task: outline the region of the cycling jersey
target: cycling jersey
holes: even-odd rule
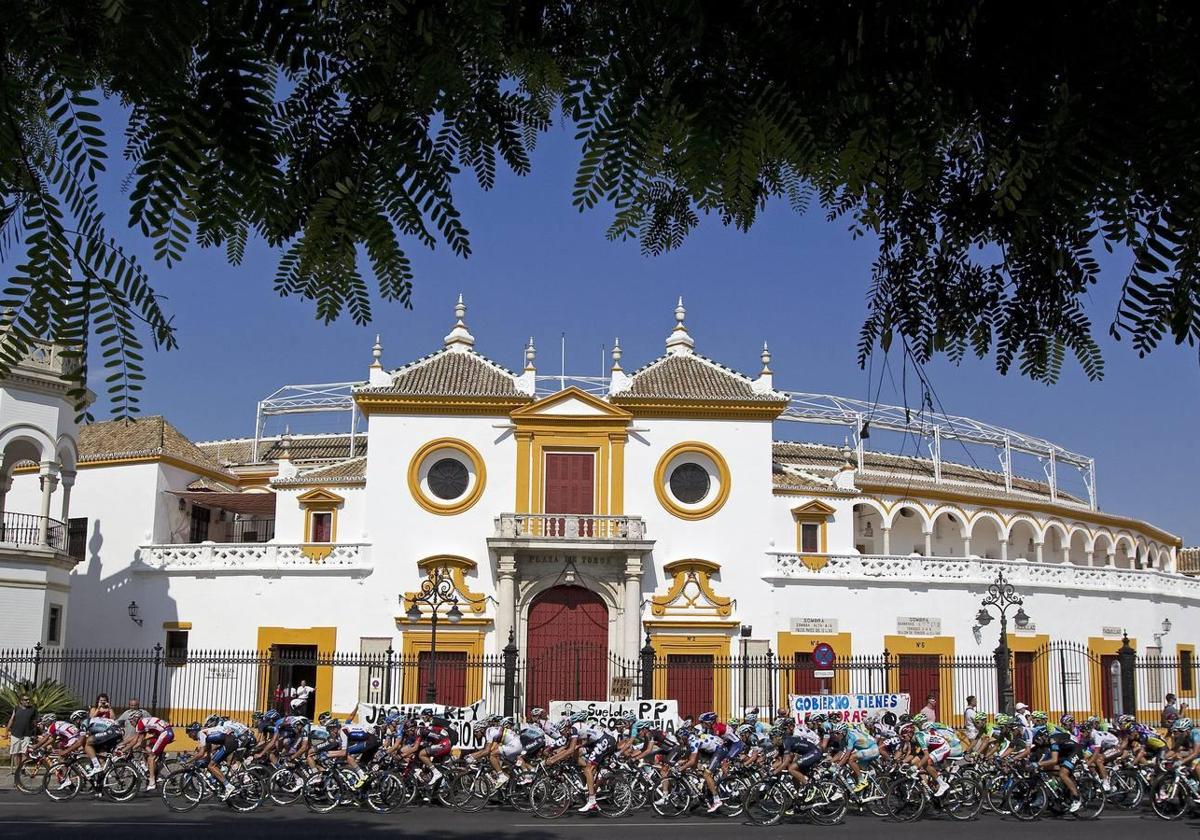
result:
[[[65,721],[56,721],[47,728],[47,734],[56,740],[60,749],[79,741],[83,736],[83,732],[73,724]]]
[[[138,734],[154,737],[154,739],[149,748],[150,752],[157,756],[162,756],[168,744],[172,743],[174,739],[174,731],[170,724],[159,718],[151,716],[144,716],[138,719],[135,729]]]
[[[97,740],[121,734],[122,727],[113,720],[105,718],[92,717],[85,721],[83,727],[87,734]]]

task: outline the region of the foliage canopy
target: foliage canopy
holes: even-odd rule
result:
[[[1178,2],[977,3],[868,0],[659,0],[655,2],[451,0],[0,0],[0,243],[13,266],[0,299],[4,330],[0,373],[40,335],[76,345],[96,336],[116,414],[137,411],[144,334],[168,349],[176,338],[147,269],[124,249],[97,204],[97,180],[113,144],[98,124],[98,96],[113,96],[130,110],[122,150],[128,162],[129,225],[152,240],[156,259],[171,266],[194,244],[222,248],[236,265],[252,234],[281,250],[274,288],[312,300],[319,318],[369,321],[372,280],[386,299],[408,302],[413,276],[407,248],[443,244],[465,258],[470,252],[468,232],[455,206],[452,181],[464,169],[488,189],[501,165],[525,174],[537,136],[558,119],[574,125],[581,150],[572,202],[580,211],[604,205],[611,213],[610,238],[636,238],[648,254],[679,247],[705,213],[744,230],[774,197],[803,211],[813,205],[878,243],[859,346],[860,359],[900,338],[915,360],[994,353],[997,370],[1054,382],[1069,351],[1090,378],[1101,377],[1104,364],[1081,300],[1098,278],[1095,248],[1126,247],[1135,257],[1109,330],[1144,355],[1165,340],[1195,345],[1200,331],[1200,44],[1192,5]]]

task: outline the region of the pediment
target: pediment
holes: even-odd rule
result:
[[[632,413],[613,405],[576,387],[572,386],[515,410],[511,414],[514,420],[527,419],[545,419],[557,417],[565,417],[578,418],[583,417],[627,421],[632,419]]]
[[[340,504],[345,501],[343,497],[323,488],[316,488],[297,497],[298,502],[306,504]]]
[[[791,510],[793,517],[804,516],[828,516],[837,513],[835,508],[819,500],[812,500]]]

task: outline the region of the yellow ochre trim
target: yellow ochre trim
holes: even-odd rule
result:
[[[1040,656],[1035,656],[1038,652],[1048,648],[1051,639],[1048,634],[1020,635],[1009,633],[1006,638],[1011,653],[1035,653],[1033,663],[1034,667],[1032,693],[1032,697],[1015,697],[1015,702],[1027,703],[1032,709],[1053,712],[1051,697],[1047,696],[1050,687],[1049,666],[1050,655],[1046,653]],[[1014,656],[1013,690],[1016,691],[1015,678],[1015,658]],[[1059,716],[1064,712],[1058,711]]]
[[[298,496],[297,501],[304,511],[304,531],[306,544],[301,551],[311,560],[316,562],[325,558],[332,550],[332,546],[337,540],[337,526],[339,509],[344,503],[344,498],[323,488],[316,488]],[[330,513],[330,537],[328,542],[318,542],[314,540],[313,519],[314,513]]]
[[[829,518],[836,512],[835,508],[818,500],[813,500],[791,510],[796,530],[796,552],[801,555],[801,562],[812,571],[820,571],[828,562],[827,553],[828,549],[827,532]],[[803,547],[803,527],[806,523],[818,525],[818,550],[814,553],[805,553]]]
[[[415,453],[410,462],[408,472],[408,481],[410,492],[414,500],[424,509],[434,514],[446,516],[454,515],[464,512],[474,506],[482,494],[486,484],[486,467],[480,453],[470,444],[460,439],[447,437],[433,440],[426,443]],[[432,453],[442,449],[450,449],[458,452],[467,458],[472,464],[475,474],[474,484],[465,496],[453,502],[441,502],[426,495],[420,486],[420,468],[425,459]]]
[[[353,399],[364,415],[369,417],[372,413],[387,414],[477,416],[506,416],[514,409],[529,404],[529,397],[415,397],[403,395],[371,395],[357,394]]]
[[[190,631],[193,627],[193,623],[189,621],[188,622],[172,621],[166,621],[162,623],[162,628],[165,630],[182,631]]]
[[[613,403],[631,411],[636,418],[715,419],[738,420],[774,420],[787,408],[787,402],[764,402],[715,401],[626,397],[618,395],[613,398]]]
[[[781,631],[777,635],[778,662],[780,667],[780,674],[791,674],[791,683],[786,679],[780,679],[778,708],[788,708],[788,694],[795,693],[794,665],[797,654],[809,655],[818,644],[827,643],[835,650],[835,662],[852,657],[852,634],[848,632],[833,634],[803,634]],[[835,675],[832,681],[831,691],[838,694],[849,693],[850,670],[846,669],[835,669]]]
[[[1176,643],[1176,662],[1181,664],[1183,652],[1189,652],[1192,664],[1191,673],[1192,687],[1186,690],[1182,687],[1182,667],[1177,668],[1175,693],[1178,697],[1195,698],[1197,694],[1196,645],[1191,643]]]
[[[697,441],[686,441],[671,447],[660,459],[655,470],[654,483],[655,493],[664,509],[680,519],[695,521],[707,518],[718,512],[725,503],[730,493],[731,479],[728,466],[721,454],[713,447],[708,444]],[[694,451],[709,458],[717,468],[720,486],[716,495],[708,504],[700,508],[689,508],[682,505],[674,499],[666,489],[667,481],[666,470],[677,456]]]
[[[420,684],[418,661],[420,653],[432,651],[432,633],[422,630],[405,630],[402,635],[402,655],[404,663],[412,663],[404,665],[402,703],[419,703],[425,699],[426,686]],[[460,631],[448,629],[439,622],[439,630],[437,638],[437,653],[466,653],[468,661],[481,659],[484,652],[484,630]],[[483,697],[483,668],[467,667],[466,672],[466,693],[465,702],[469,704]]]
[[[725,632],[718,634],[651,634],[651,643],[659,661],[666,662],[671,655],[713,656],[715,664],[720,658],[729,656],[730,636]],[[729,714],[731,680],[721,678],[723,673],[720,669],[714,669],[712,683],[714,696],[709,709],[679,709],[682,715],[696,716],[705,711],[714,710],[724,719]],[[668,698],[668,672],[676,669],[656,667],[654,675],[655,697]]]
[[[953,658],[955,649],[955,638],[950,636],[916,637],[893,635],[884,635],[884,648],[893,656],[914,655]],[[938,710],[948,709],[955,714],[966,698],[956,698],[954,691],[954,671],[950,668],[939,668]],[[899,689],[900,667],[889,669],[889,692],[896,693]],[[925,698],[910,697],[911,708],[914,714],[924,705]]]
[[[462,603],[460,609],[479,614],[485,612],[487,599],[484,594],[471,591],[465,579],[465,572],[474,571],[477,567],[475,562],[467,558],[455,555],[434,555],[418,561],[417,566],[430,579],[439,571],[449,574],[452,584]],[[404,607],[406,611],[412,606],[414,597],[419,593],[415,591],[405,592],[405,602]],[[419,609],[426,609],[428,605],[419,601]]]
[[[666,594],[651,596],[651,613],[656,616],[677,615],[687,617],[699,614],[698,619],[706,615],[726,617],[732,613],[732,598],[716,595],[712,588],[710,575],[719,571],[721,566],[713,562],[697,559],[687,559],[665,564],[664,572],[674,577]],[[694,593],[685,594],[684,589],[694,582],[696,589]]]
[[[288,628],[260,626],[257,631],[257,650],[267,650],[276,645],[295,645],[316,646],[319,657],[330,657],[336,650],[337,627]],[[329,709],[332,703],[333,665],[317,665],[313,709]],[[274,687],[270,682],[273,676],[269,667],[262,667],[260,671],[259,708],[270,708],[273,704],[272,692]]]
[[[235,475],[223,473],[207,468],[167,455],[152,455],[148,456],[134,456],[99,459],[77,462],[76,470],[103,467],[160,463],[170,465],[198,475],[215,479],[231,485],[238,484],[238,479]],[[37,474],[40,469],[40,465],[30,465],[13,468],[12,475]]]

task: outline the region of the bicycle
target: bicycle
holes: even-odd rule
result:
[[[302,794],[306,807],[316,813],[326,813],[341,805],[365,804],[377,813],[388,813],[398,809],[404,800],[404,782],[396,774],[389,771],[372,770],[366,774],[365,783],[360,784],[360,776],[347,766],[332,763],[328,763],[305,781]]]
[[[206,760],[192,762],[170,774],[161,783],[161,799],[169,810],[178,813],[190,812],[203,801],[217,798],[224,793],[216,780],[208,770]],[[233,789],[224,799],[225,805],[239,812],[249,812],[259,807],[266,795],[265,787],[261,779],[254,774],[243,770],[235,771],[228,769],[225,776]]]

